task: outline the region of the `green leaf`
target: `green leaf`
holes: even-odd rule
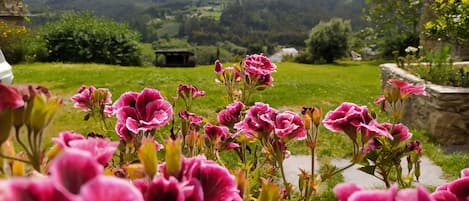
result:
[[[375,170],[376,166],[363,166],[365,167],[360,167],[359,170],[368,174],[373,175],[374,175]]]

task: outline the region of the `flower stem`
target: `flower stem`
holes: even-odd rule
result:
[[[328,174],[322,178],[321,177],[321,182],[323,182],[335,175],[353,166],[354,164],[355,166],[355,162],[353,162],[348,165],[342,168],[332,172],[333,173]]]
[[[25,163],[30,164],[31,164],[31,162],[26,160],[10,156],[4,155],[4,154],[0,152],[0,157],[10,160],[14,160]]]

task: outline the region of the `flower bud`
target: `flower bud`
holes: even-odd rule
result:
[[[0,112],[0,145],[5,142],[9,138],[12,126],[13,121],[12,114],[12,109],[7,109],[5,110]]]
[[[150,178],[153,178],[156,173],[158,168],[157,165],[157,152],[154,139],[152,138],[145,138],[142,140],[142,144],[140,147],[138,151],[138,157],[140,161],[143,165],[145,172]]]
[[[262,182],[262,186],[261,191],[259,196],[258,201],[280,201],[281,199],[281,194],[280,188],[273,183],[273,182],[263,179]]]
[[[322,117],[322,110],[321,108],[317,108],[315,106],[312,112],[312,120],[315,126],[318,127],[320,125]]]
[[[166,153],[165,156],[166,166],[166,170],[169,175],[177,177],[179,174],[181,170],[182,166],[182,162],[181,155],[182,155],[181,150],[181,140],[179,139],[175,141],[169,140],[168,140],[165,145],[165,149]]]

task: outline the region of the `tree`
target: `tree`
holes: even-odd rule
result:
[[[364,9],[364,15],[363,17],[365,21],[369,22],[369,27],[373,30],[376,35],[377,41],[375,42],[379,45],[384,56],[391,56],[393,50],[398,50],[404,53],[404,49],[408,46],[418,46],[420,28],[419,24],[422,6],[422,0],[365,0],[369,7]]]
[[[439,0],[435,0],[431,7],[435,15],[435,19],[430,21],[425,24],[426,32],[429,35],[434,38],[441,38],[445,40],[453,43],[459,45],[469,44],[469,0],[453,0],[447,1]]]
[[[310,63],[332,63],[336,59],[345,56],[347,52],[348,48],[348,37],[351,30],[351,25],[349,20],[344,20],[340,18],[334,18],[327,22],[322,21],[311,30],[309,37],[306,42],[308,59]]]

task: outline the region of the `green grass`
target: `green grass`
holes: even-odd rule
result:
[[[84,115],[80,110],[73,108],[70,98],[81,85],[91,85],[109,88],[113,94],[114,101],[125,91],[140,91],[146,87],[159,89],[166,98],[175,97],[177,84],[192,84],[205,91],[207,95],[197,99],[194,106],[194,112],[205,117],[213,123],[216,119],[216,112],[225,107],[228,103],[224,94],[223,87],[215,82],[213,66],[201,66],[192,68],[125,67],[95,64],[34,63],[36,64],[23,64],[14,66],[15,80],[16,84],[34,83],[46,86],[54,93],[64,98],[64,106],[58,115],[55,123],[47,131],[48,137],[57,135],[60,130],[74,130],[81,133],[88,133],[97,127],[82,120]],[[309,65],[293,63],[284,63],[278,64],[277,72],[273,74],[274,80],[274,87],[265,90],[254,96],[253,100],[267,103],[280,110],[291,110],[299,112],[302,106],[309,106],[314,105],[322,108],[324,113],[335,108],[345,101],[367,106],[379,116],[385,116],[372,102],[380,93],[379,64],[366,62],[358,63],[346,62],[332,65]],[[443,168],[449,178],[456,178],[463,167],[469,163],[469,154],[445,154],[438,146],[431,143],[423,132],[418,132],[416,137],[424,142],[425,153]],[[332,133],[322,128],[318,152],[321,160],[326,161],[333,157],[346,157],[350,154],[351,146],[345,135]],[[293,153],[306,153],[306,149],[302,141],[288,145]]]

